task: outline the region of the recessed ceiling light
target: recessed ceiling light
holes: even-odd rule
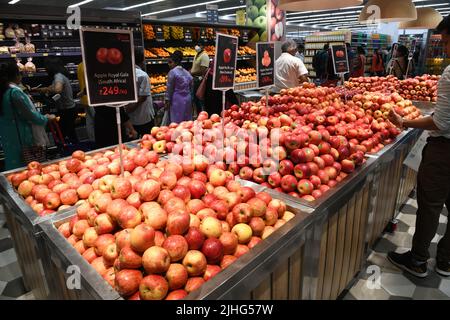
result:
[[[12,5],[15,4],[21,0],[12,0],[7,3]]]

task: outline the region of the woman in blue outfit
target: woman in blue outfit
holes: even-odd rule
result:
[[[168,63],[171,70],[168,75],[166,97],[165,99],[170,111],[170,122],[180,123],[180,122],[192,120],[192,95],[191,95],[193,83],[193,78],[189,72],[181,66],[183,55],[181,51],[175,51],[168,60]]]
[[[36,111],[28,95],[21,90],[18,85],[21,83],[21,75],[16,63],[11,62],[0,66],[0,132],[1,142],[5,156],[5,170],[11,170],[25,165],[22,158],[22,148],[25,146],[30,146],[34,145],[34,141],[32,131],[32,125],[36,125],[45,127],[49,119],[53,119],[54,115],[49,115],[45,116]]]

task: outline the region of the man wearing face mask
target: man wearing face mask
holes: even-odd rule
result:
[[[204,50],[203,45],[198,44],[194,47],[197,53],[195,57],[192,65],[191,74],[193,76],[194,82],[193,90],[194,104],[197,110],[197,114],[204,109],[203,102],[196,97],[196,93],[204,76],[205,76],[209,66],[210,62],[209,56]]]

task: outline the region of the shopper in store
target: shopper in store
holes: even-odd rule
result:
[[[205,76],[207,77],[205,94],[204,109],[209,115],[216,114],[221,115],[223,106],[223,95],[222,91],[218,90],[213,90],[213,82],[214,64],[214,60],[211,60],[209,67],[208,72]],[[225,104],[225,109],[229,108],[235,104],[240,104],[234,92],[230,89],[230,90],[226,91]]]
[[[304,57],[305,59],[304,55],[305,47],[303,44],[298,44],[298,50],[296,56],[298,58],[304,63]]]
[[[137,103],[130,104],[125,109],[135,130],[137,131],[141,138],[144,134],[149,134],[154,125],[155,112],[153,107],[153,103],[151,93],[150,81],[147,73],[142,69],[145,69],[145,62],[144,51],[142,47],[136,47],[134,52],[135,54],[135,64],[136,82],[138,97]]]
[[[168,60],[168,63],[170,70],[168,74],[167,89],[165,98],[166,106],[169,110],[170,118],[170,122],[179,123],[185,121],[192,120],[192,100],[191,96],[193,85],[193,77],[181,64],[183,57],[183,52],[176,50]]]
[[[80,98],[80,104],[84,107],[86,115],[86,129],[88,138],[90,142],[95,143],[95,128],[94,124],[95,118],[95,111],[93,107],[88,105],[88,99],[86,89],[85,77],[84,68],[84,64],[82,61],[77,68],[77,76],[79,83],[80,91],[77,95],[78,98]]]
[[[329,54],[329,44],[325,44],[322,50],[320,50],[314,55],[313,60],[313,68],[316,73],[316,77],[322,82],[327,79],[327,70]]]
[[[450,65],[445,70],[438,85],[438,98],[434,115],[414,120],[405,120],[392,109],[390,115],[390,121],[401,128],[413,128],[429,130],[430,137],[422,153],[422,159],[417,178],[417,199],[418,207],[415,231],[411,250],[403,254],[392,252],[388,253],[388,259],[397,266],[418,277],[424,277],[428,276],[427,262],[430,257],[429,249],[432,241],[437,232],[440,217],[444,204],[450,212]],[[447,223],[447,229],[445,234],[438,244],[435,271],[443,276],[450,276],[450,223]],[[442,34],[445,53],[450,56],[450,16],[448,16],[437,26],[437,31]]]
[[[380,77],[384,75],[384,70],[385,72],[384,66],[383,57],[380,49],[375,49],[372,59],[371,74],[373,76],[380,76]]]
[[[349,71],[350,72],[345,75],[345,80],[349,80],[350,77],[353,73],[354,61],[355,55],[350,43],[346,43],[347,55],[348,57]]]
[[[197,114],[204,110],[204,101],[201,101],[196,95],[198,89],[200,85],[208,70],[210,63],[210,59],[208,55],[205,51],[203,45],[199,43],[194,47],[197,53],[194,58],[192,66],[190,72],[193,77],[193,99],[195,108],[197,109],[193,111]]]
[[[26,148],[37,145],[36,137],[33,134],[33,126],[38,126],[44,128],[49,120],[55,120],[55,115],[43,115],[38,112],[27,94],[22,91],[19,86],[21,82],[21,75],[16,63],[12,60],[11,62],[0,65],[0,135],[2,138],[2,145],[5,156],[5,170],[11,170],[25,165],[26,164],[23,158],[23,153]]]
[[[49,87],[39,88],[35,90],[52,97],[57,107],[60,118],[59,125],[64,136],[70,143],[78,143],[75,127],[75,123],[77,116],[77,112],[76,105],[73,98],[73,92],[69,77],[69,73],[61,59],[56,57],[47,59],[45,64],[48,75],[53,81]]]
[[[392,74],[398,78],[399,79],[404,79],[408,68],[408,60],[409,50],[403,45],[399,45],[396,52],[395,57],[391,60],[390,65],[392,69]]]
[[[103,148],[119,144],[119,139],[117,127],[116,108],[105,106],[97,106],[95,109],[95,136],[96,140],[95,142],[96,148]],[[121,129],[122,141],[125,142],[131,139],[137,139],[138,135],[131,122],[129,117],[124,108],[120,108]]]
[[[296,42],[290,39],[283,43],[281,48],[282,52],[281,56],[277,59],[276,63],[275,76],[275,86],[278,90],[285,89],[294,88],[300,85],[305,82],[309,82],[308,77],[308,71],[307,69],[301,60],[295,57],[297,50],[297,46]]]
[[[355,63],[353,72],[352,77],[363,77],[365,73],[366,58],[366,54],[365,49],[361,46],[360,45],[357,49],[357,56],[355,60]]]

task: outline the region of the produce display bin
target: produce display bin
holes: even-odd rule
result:
[[[77,214],[75,210],[52,218],[43,222],[39,225],[43,233],[42,252],[46,257],[43,261],[43,265],[47,273],[51,276],[47,278],[49,290],[49,299],[60,300],[111,300],[122,299],[119,295],[72,246],[60,233],[57,229],[60,225],[68,221]],[[79,278],[74,272],[78,273],[77,267],[79,270]],[[69,268],[74,265],[76,268]]]
[[[301,299],[305,290],[303,283],[304,272],[303,267],[308,261],[304,256],[304,244],[308,227],[312,225],[313,218],[311,208],[303,207],[288,201],[287,206],[288,210],[295,213],[296,217],[291,220],[275,232],[268,238],[204,285],[197,291],[190,294],[186,299]],[[44,253],[49,258],[45,259],[44,268],[53,276],[49,280],[50,298],[55,299],[120,299],[120,297],[67,241],[56,228],[74,216],[77,212],[69,212],[44,221],[39,225],[43,233]],[[66,284],[71,274],[67,272],[68,268],[73,265],[78,266],[81,272],[81,289],[69,289]],[[265,191],[274,196],[272,191],[259,186],[254,186],[255,191]]]
[[[73,211],[75,208],[69,208],[48,216],[42,217],[38,216],[13,187],[9,182],[6,177],[12,174],[25,170],[26,168],[17,169],[0,173],[0,200],[4,207],[5,214],[9,231],[10,231],[18,261],[23,277],[24,284],[27,291],[32,291],[35,299],[47,299],[49,295],[44,272],[41,261],[48,258],[40,252],[42,239],[41,236],[41,229],[37,227],[39,223],[50,219],[54,216],[59,216],[69,211]],[[104,151],[111,150],[118,146],[111,146],[109,147],[93,151],[86,153],[89,155]],[[70,158],[62,158],[44,163],[43,166],[59,162]],[[131,148],[138,146],[138,140],[124,144]],[[49,277],[53,276],[49,273]]]
[[[378,153],[367,157],[367,162],[315,203],[303,203],[292,197],[247,181],[239,181],[243,185],[249,186],[258,191],[265,191],[288,204],[288,210],[296,212],[297,216],[244,256],[204,285],[197,291],[190,294],[187,299],[336,299],[363,266],[368,250],[380,236],[388,222],[398,210],[398,206],[414,187],[414,175],[402,163],[420,134],[421,130],[409,130],[401,134],[395,142]],[[75,214],[75,208],[44,218],[38,218],[12,188],[3,176],[2,188],[10,192],[1,191],[1,195],[9,209],[8,219],[15,218],[11,223],[13,236],[24,273],[30,276],[27,283],[46,290],[38,297],[58,299],[121,299],[118,295],[94,270],[59,233],[56,228]],[[66,272],[70,265],[77,265],[81,271],[81,289],[68,289],[66,283],[71,274]],[[41,275],[44,268],[47,280]],[[38,262],[41,256],[43,269]],[[30,247],[34,249],[34,255],[30,253]],[[37,285],[36,279],[40,279],[41,284]]]

